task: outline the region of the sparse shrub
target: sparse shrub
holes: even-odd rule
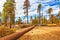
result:
[[[30,26],[31,25],[25,24],[21,24],[20,27],[22,28],[26,28]]]
[[[18,31],[19,27],[15,27],[10,29],[14,32],[16,32],[17,29]]]

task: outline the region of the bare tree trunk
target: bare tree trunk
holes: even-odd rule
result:
[[[51,14],[49,14],[49,15],[51,19]],[[51,20],[48,21],[51,23]]]
[[[11,17],[12,19],[12,14],[10,12],[10,28],[12,28],[12,22]]]
[[[15,22],[14,18],[15,20],[15,14],[14,13],[10,13],[10,28],[12,28],[14,26]]]
[[[10,29],[11,27],[11,21],[10,23]]]
[[[28,7],[27,10],[27,25],[29,23],[28,20]]]
[[[39,14],[39,25],[40,23],[40,12]]]
[[[4,22],[4,26],[7,26],[7,19],[5,17]]]
[[[0,27],[1,25],[1,18],[0,20]]]

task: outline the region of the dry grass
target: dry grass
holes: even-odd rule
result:
[[[10,34],[14,33],[15,32],[11,29],[7,27],[0,26],[0,37],[3,37]]]
[[[60,40],[60,27],[37,27],[39,26],[36,27],[32,30],[25,34],[20,38],[17,40]]]

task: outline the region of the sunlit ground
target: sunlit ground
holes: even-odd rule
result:
[[[60,27],[42,27],[36,26],[36,27],[27,33],[23,35],[23,36],[18,39],[20,40],[60,40]],[[19,30],[15,31],[17,32],[21,31]]]

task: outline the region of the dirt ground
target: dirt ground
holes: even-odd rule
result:
[[[18,39],[19,40],[60,40],[60,27],[40,27],[39,26],[35,27],[35,28],[28,32]],[[19,29],[18,31],[20,31]]]

